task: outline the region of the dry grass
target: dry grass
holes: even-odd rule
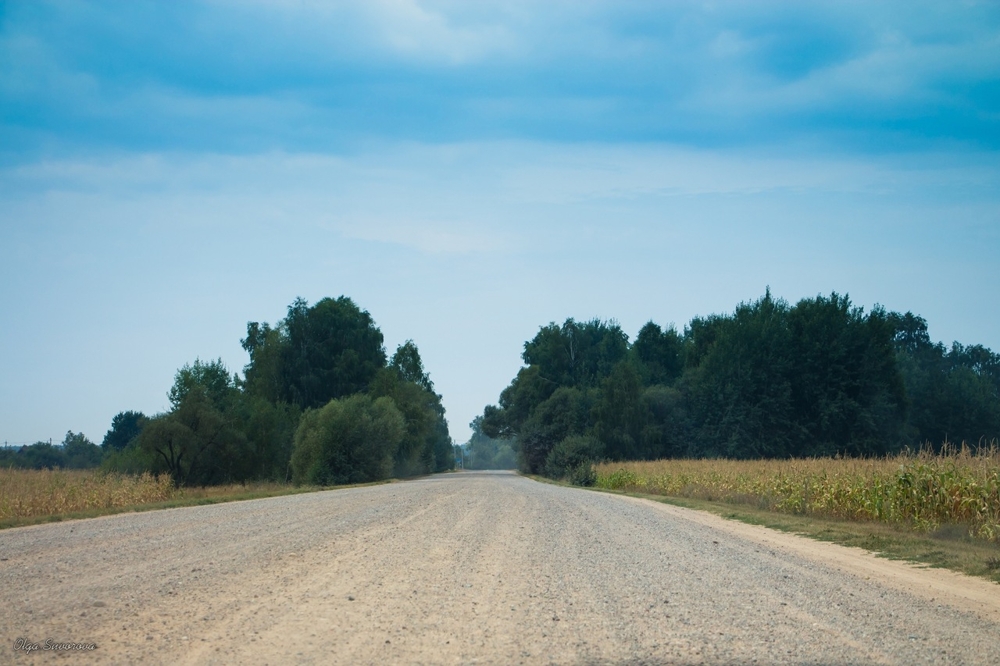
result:
[[[1000,542],[1000,449],[993,447],[973,451],[964,446],[936,454],[925,452],[867,459],[820,458],[816,459],[740,461],[728,460],[667,460],[647,462],[606,463],[596,466],[598,488],[747,505],[770,511],[901,525],[927,532],[949,525],[959,525],[971,536],[993,542]]]
[[[174,498],[176,493],[169,476],[103,474],[87,470],[40,470],[0,469],[0,520],[66,514],[97,509],[108,509],[163,502]]]
[[[29,470],[0,468],[0,529],[70,518],[86,518],[123,512],[210,504],[312,492],[326,488],[314,486],[295,486],[287,483],[259,482],[203,487],[175,488],[167,474],[156,477],[149,474],[129,475],[106,473],[94,470]],[[383,482],[357,485],[376,485]]]

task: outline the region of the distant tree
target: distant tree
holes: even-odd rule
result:
[[[140,433],[148,419],[142,412],[134,411],[125,411],[113,416],[111,427],[106,434],[101,445],[105,452],[119,451],[125,449]]]
[[[62,447],[39,441],[33,444],[23,446],[12,452],[5,451],[4,465],[24,469],[53,469],[66,467],[66,456]]]
[[[687,408],[684,394],[677,388],[654,384],[644,389],[641,398],[644,424],[640,434],[640,447],[651,458],[666,458],[687,457],[698,454],[693,444],[694,440],[687,412]]]
[[[239,412],[237,416],[237,426],[245,434],[248,459],[247,462],[250,478],[265,479],[280,482],[291,481],[291,472],[290,461],[294,435],[302,412],[297,406],[284,402],[275,404],[260,396],[243,394],[241,398]]]
[[[81,433],[74,433],[68,430],[61,446],[65,457],[65,467],[73,469],[83,469],[96,467],[101,464],[102,450]]]
[[[470,424],[472,434],[469,441],[462,448],[461,454],[464,458],[464,468],[469,469],[514,469],[517,463],[516,455],[510,441],[491,438],[483,432],[483,416],[477,416]]]
[[[389,398],[403,416],[405,431],[393,453],[394,475],[403,477],[429,473],[433,470],[433,458],[432,443],[437,415],[435,408],[436,395],[413,382],[405,380],[393,366],[379,372],[372,384],[369,394],[374,398]]]
[[[914,447],[929,444],[939,449],[945,441],[956,443],[966,442],[971,445],[1000,441],[1000,356],[980,345],[964,346],[956,342],[949,348],[930,340],[925,319],[908,313],[889,313],[887,321],[894,331],[893,341],[905,389],[908,411],[905,433],[908,442]]]

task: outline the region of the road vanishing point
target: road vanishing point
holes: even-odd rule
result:
[[[508,472],[460,472],[395,483],[215,505],[125,514],[0,531],[0,625],[7,644],[0,649],[0,663],[228,664],[1000,664],[1000,587],[987,581],[880,559],[861,551],[818,542],[651,501],[537,482]],[[47,640],[53,645],[77,644],[94,649],[45,650]]]

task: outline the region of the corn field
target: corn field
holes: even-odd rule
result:
[[[994,542],[1000,541],[1000,450],[995,446],[974,450],[965,447],[947,447],[940,455],[927,451],[864,459],[832,458],[743,461],[716,459],[605,463],[596,466],[596,486],[601,488],[749,505],[772,511],[854,520],[901,524],[926,532],[947,524],[967,525],[971,536]]]
[[[0,469],[0,519],[62,514],[92,509],[124,507],[165,501],[173,498],[176,491],[168,475],[154,477],[149,474],[138,476],[100,473],[92,471]]]

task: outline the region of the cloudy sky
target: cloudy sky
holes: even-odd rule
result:
[[[239,344],[249,320],[276,322],[296,297],[349,296],[375,317],[390,352],[412,337],[444,401],[455,440],[466,440],[469,421],[497,396],[518,369],[523,342],[549,321],[614,317],[632,337],[647,320],[681,328],[694,316],[727,311],[770,290],[788,301],[838,291],[868,310],[876,304],[925,316],[933,339],[1000,347],[1000,11],[997,2],[642,2],[591,0],[536,2],[234,0],[151,2],[7,0],[0,13],[0,442],[60,441],[69,428],[100,442],[115,412],[164,410],[173,374],[183,363],[220,357],[236,372],[248,361]]]

